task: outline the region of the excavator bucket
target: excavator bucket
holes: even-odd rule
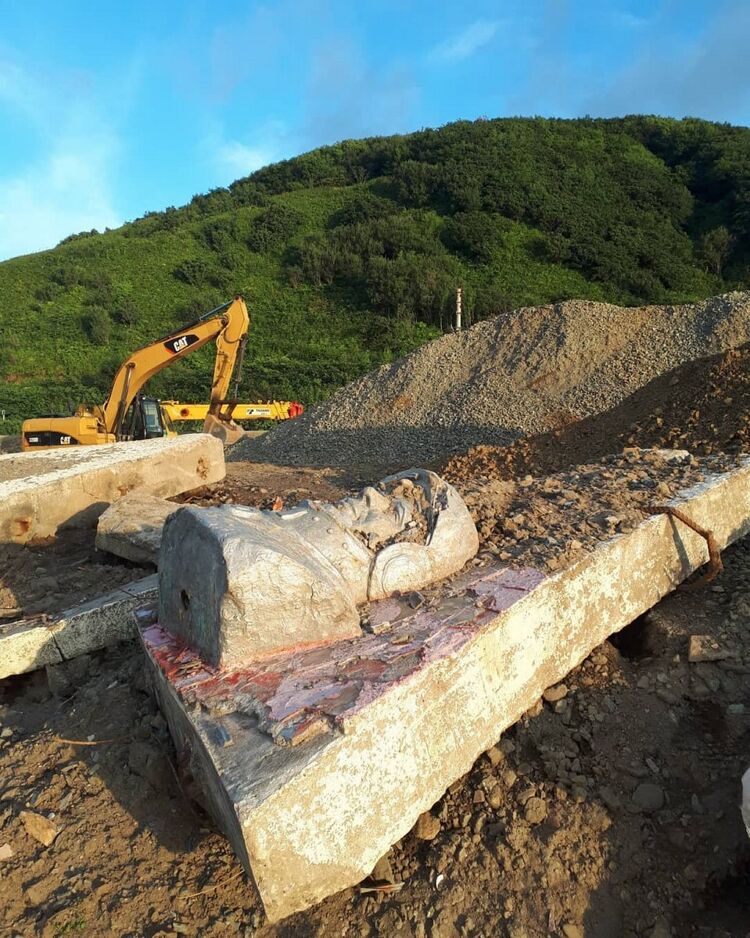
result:
[[[225,446],[234,444],[239,441],[245,433],[244,429],[231,419],[227,420],[218,417],[209,413],[204,422],[203,431],[219,438]]]

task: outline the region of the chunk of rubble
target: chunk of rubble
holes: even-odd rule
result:
[[[199,652],[208,664],[224,666],[281,650],[361,635],[359,604],[395,593],[411,591],[458,571],[478,550],[478,536],[472,518],[457,492],[432,472],[413,470],[383,479],[378,485],[332,505],[317,501],[304,501],[297,507],[277,512],[238,506],[198,509],[188,506],[170,516],[165,524],[160,559],[160,619],[164,626]]]
[[[97,548],[137,563],[149,563],[157,565],[163,530],[167,518],[183,506],[140,490],[135,490],[109,506],[99,518],[95,542]]]
[[[158,623],[156,606],[139,611],[140,633],[161,706],[181,758],[201,786],[210,809],[254,881],[270,920],[279,920],[363,879],[394,844],[546,689],[555,686],[602,641],[654,605],[708,559],[705,539],[662,514],[645,518],[636,528],[603,541],[569,568],[549,575],[530,568],[481,567],[425,592],[425,602],[414,610],[403,597],[388,598],[384,615],[371,608],[370,621],[392,623],[379,634],[366,633],[315,648],[288,648],[260,658],[215,667]],[[698,524],[711,529],[720,548],[750,532],[750,460],[744,458],[736,469],[708,478],[673,501]],[[187,512],[172,517],[172,528]]]

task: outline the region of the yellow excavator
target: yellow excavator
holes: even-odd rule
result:
[[[217,436],[227,443],[235,442],[245,432],[230,418],[234,402],[226,400],[233,374],[240,374],[249,325],[248,311],[243,298],[239,297],[208,312],[198,319],[135,351],[119,368],[106,402],[101,406],[80,406],[73,416],[50,416],[34,418],[24,421],[21,432],[22,450],[33,450],[97,444],[175,435],[169,415],[158,400],[140,396],[140,390],[149,379],[175,361],[183,358],[215,339],[217,348],[210,399],[204,418],[204,430]]]
[[[226,412],[234,422],[265,419],[276,420],[282,420],[291,419],[303,413],[304,409],[303,405],[295,401],[275,401],[247,403],[227,403]],[[187,404],[172,400],[162,400],[161,405],[162,409],[171,421],[196,421],[205,420],[208,414],[210,405],[204,404]]]

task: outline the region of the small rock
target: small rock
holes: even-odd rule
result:
[[[14,851],[9,843],[5,843],[0,846],[0,861],[8,860],[14,855]]]
[[[638,785],[633,793],[632,798],[633,803],[643,812],[649,814],[659,810],[664,805],[664,793],[661,787],[653,783],[645,782]]]
[[[416,837],[421,840],[430,841],[434,840],[440,832],[441,828],[440,821],[429,811],[422,814],[418,819],[414,828],[414,832]]]
[[[567,696],[568,690],[567,686],[563,683],[546,689],[543,694],[544,700],[550,703],[554,703],[561,700]]]
[[[572,923],[565,923],[562,930],[565,938],[584,938],[584,933],[581,927]]]
[[[599,794],[606,806],[611,810],[617,810],[620,806],[620,799],[614,790],[604,785],[600,790]]]
[[[493,746],[485,753],[489,759],[492,766],[495,767],[504,759],[504,752],[497,746]]]
[[[395,879],[389,857],[387,854],[378,860],[370,875],[373,880],[380,882],[394,883]]]
[[[649,938],[671,938],[672,932],[668,922],[665,918],[660,916],[656,921],[652,929],[649,934]]]
[[[525,806],[524,815],[528,823],[533,824],[541,823],[547,817],[547,805],[543,798],[533,797],[527,801]]]
[[[500,808],[504,802],[505,798],[505,793],[502,786],[498,784],[495,784],[486,795],[486,801],[490,806],[491,808],[496,809]]]
[[[516,773],[513,769],[508,768],[503,772],[501,777],[504,785],[509,788],[513,786],[516,781],[518,777]]]
[[[21,811],[20,817],[28,834],[39,842],[46,846],[50,846],[59,834],[59,829],[43,816],[34,812],[26,811]]]
[[[688,659],[691,663],[715,661],[726,659],[734,656],[733,651],[720,645],[715,639],[708,635],[696,635],[690,635],[688,647]]]

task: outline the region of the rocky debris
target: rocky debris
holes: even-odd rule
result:
[[[688,649],[688,660],[693,663],[717,661],[723,660],[734,657],[736,653],[735,650],[723,646],[711,636],[705,635],[691,635],[689,640]]]
[[[492,478],[492,468],[471,454],[453,460],[446,468],[446,475],[461,492],[476,524],[480,537],[480,551],[508,564],[521,564],[555,571],[573,564],[600,542],[632,529],[653,509],[676,493],[702,481],[712,473],[725,471],[737,462],[732,456],[698,458],[681,451],[628,449],[621,454],[605,457],[600,463],[577,466],[546,477],[526,476],[514,483]]]
[[[652,380],[688,362],[731,349],[750,340],[750,294],[731,293],[691,305],[627,309],[590,301],[570,300],[551,306],[517,310],[480,323],[467,330],[443,336],[393,364],[386,365],[346,386],[323,403],[307,409],[303,416],[278,427],[259,439],[239,442],[229,459],[263,459],[298,465],[347,465],[381,460],[401,467],[463,450],[478,443],[506,445],[519,437],[542,433],[611,409]]]
[[[29,811],[21,811],[20,817],[25,829],[28,834],[46,847],[50,846],[59,834],[59,828],[52,823],[49,819],[37,813]]]
[[[10,844],[6,842],[0,845],[0,861],[8,860],[12,858],[14,854],[14,852]]]

